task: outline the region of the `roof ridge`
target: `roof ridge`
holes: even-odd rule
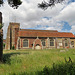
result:
[[[44,31],[51,32],[53,31],[54,32],[59,32],[56,30],[42,30],[30,29],[20,29],[20,31],[42,31],[46,32]]]

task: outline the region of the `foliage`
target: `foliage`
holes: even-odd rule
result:
[[[38,3],[38,7],[44,9],[45,10],[49,7],[53,6],[57,3],[60,3],[65,0],[50,0],[47,2],[43,0],[42,3]]]
[[[41,71],[37,72],[37,75],[75,75],[75,63],[64,63],[66,64],[62,64],[56,65],[58,64],[53,64],[53,66],[54,67],[50,68],[46,66],[44,67],[43,71]]]
[[[0,4],[3,4],[3,0],[0,0]]]
[[[22,2],[21,0],[7,0],[9,5],[12,7],[17,9],[19,6],[20,4],[21,6]],[[1,5],[5,2],[3,0],[0,0],[0,5]]]
[[[38,3],[38,7],[44,9],[44,10],[48,8],[49,7],[53,6],[57,3],[60,3],[65,0],[50,0],[47,2],[43,0],[42,3]],[[12,7],[16,8],[16,10],[19,6],[20,4],[21,6],[22,2],[21,0],[8,0],[8,4]],[[0,5],[1,5],[5,2],[3,0],[0,0]]]
[[[8,4],[12,7],[13,7],[17,9],[19,6],[20,5],[22,4],[21,0],[8,0]]]
[[[15,50],[15,46],[13,45],[11,49],[14,50]]]
[[[3,43],[3,47],[5,50],[5,43]]]
[[[4,25],[0,23],[0,30],[3,26]]]
[[[43,71],[39,71],[38,74],[39,75],[75,75],[75,63],[70,61],[66,62],[62,64],[56,64],[54,63],[52,68],[50,68],[46,66],[43,68]],[[71,59],[70,56],[69,59]]]

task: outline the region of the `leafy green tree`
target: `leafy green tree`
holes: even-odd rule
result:
[[[21,0],[7,0],[9,5],[12,7],[17,9],[19,6],[20,4],[21,6],[22,2]],[[3,5],[4,4],[4,0],[0,0],[0,5]]]
[[[43,3],[38,3],[38,7],[44,9],[45,10],[49,7],[56,5],[55,4],[63,2],[65,0],[50,0],[47,2],[44,0],[41,2]]]

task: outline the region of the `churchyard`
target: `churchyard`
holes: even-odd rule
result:
[[[73,72],[75,72],[75,64],[72,64],[75,62],[75,49],[52,49],[38,50],[33,50],[30,49],[26,50],[4,50],[3,53],[3,62],[4,63],[0,64],[0,75],[54,75],[52,74],[47,74],[47,71],[46,74],[41,74],[41,72],[44,72],[50,69],[53,67],[53,64],[59,65],[60,63],[60,66],[65,64],[67,60],[68,63],[69,62],[69,58],[70,56],[71,60],[69,64],[72,63],[70,66],[71,66],[73,66],[72,75],[74,75],[75,73],[74,74]],[[63,68],[66,69],[69,67],[67,64],[67,67]],[[49,68],[49,69],[47,68],[48,66]],[[55,72],[55,71],[53,72],[54,74]],[[61,70],[61,68],[59,69]],[[61,73],[63,72],[59,72]],[[52,71],[50,70],[52,72],[53,70]]]

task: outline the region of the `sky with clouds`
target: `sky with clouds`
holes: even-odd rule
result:
[[[46,10],[45,11],[37,7],[38,3],[40,3],[43,1],[41,0],[36,0],[38,1],[34,0],[22,0],[23,4],[22,2],[22,6],[21,4],[18,9],[14,9],[8,5],[8,4],[5,0],[5,4],[1,7],[0,8],[0,12],[2,12],[4,26],[3,28],[4,38],[6,38],[7,30],[9,23],[10,22],[15,22],[20,23],[20,28],[25,29],[35,29],[50,30],[58,30],[60,32],[71,32],[75,34],[75,0],[66,0],[60,4],[56,4],[54,7],[50,7]]]

